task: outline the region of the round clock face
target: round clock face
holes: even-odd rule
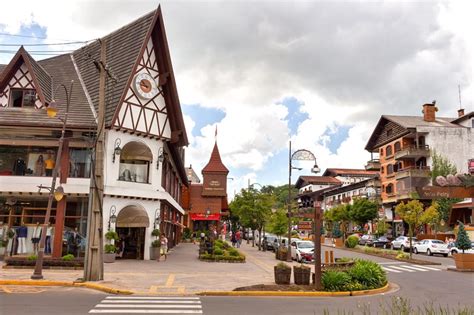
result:
[[[154,97],[154,96],[158,94],[158,89],[155,80],[147,73],[141,73],[137,75],[136,74],[134,81],[134,83],[135,89],[139,96],[145,99],[150,99]]]

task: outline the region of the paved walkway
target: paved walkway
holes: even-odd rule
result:
[[[175,294],[182,295],[205,291],[228,291],[238,287],[259,284],[267,284],[274,283],[273,266],[278,262],[272,252],[261,252],[255,247],[248,245],[244,242],[240,249],[246,256],[247,263],[216,263],[202,262],[198,260],[198,245],[187,243],[180,244],[171,251],[166,261],[118,260],[114,263],[104,265],[105,270],[104,275],[105,280],[97,283],[118,289],[131,290],[138,294]],[[44,280],[73,281],[83,276],[83,272],[79,270],[43,270]],[[29,279],[32,273],[32,269],[1,269],[0,279]]]

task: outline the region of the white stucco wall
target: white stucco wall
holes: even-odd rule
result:
[[[425,137],[426,144],[429,145],[430,149],[435,151],[439,154],[446,158],[457,167],[458,172],[466,173],[468,169],[468,165],[467,163],[470,158],[474,158],[474,138],[472,128],[440,127],[418,127],[416,131],[429,133]],[[431,157],[427,159],[428,166],[432,167],[432,160]]]

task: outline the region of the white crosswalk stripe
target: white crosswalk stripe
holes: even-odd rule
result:
[[[426,266],[422,265],[413,265],[409,264],[411,265],[385,265],[381,267],[385,270],[385,271],[393,273],[412,272],[419,272],[436,271],[440,271],[441,269]]]
[[[104,299],[92,309],[88,313],[115,314],[203,314],[201,302],[199,297],[177,297],[159,296],[155,297],[147,296],[138,297],[122,296],[109,296]]]

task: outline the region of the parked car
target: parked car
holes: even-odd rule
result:
[[[424,239],[419,242],[413,246],[413,252],[416,254],[421,253],[425,253],[430,256],[434,254],[441,254],[446,257],[447,257],[449,252],[448,245],[446,244],[442,241],[434,239]]]
[[[366,234],[367,235],[362,235],[359,239],[358,243],[360,244],[358,245],[365,245],[369,246],[372,245],[376,238],[374,235]]]
[[[302,253],[313,253],[314,249],[314,243],[310,241],[305,241],[300,240],[296,241],[292,241],[291,246],[291,255],[292,259],[297,260],[295,261],[301,262],[303,261],[303,257]]]
[[[456,247],[454,242],[448,244],[449,253],[451,254],[462,253],[463,251],[459,249]],[[467,250],[465,250],[464,253],[474,254],[474,241],[472,242],[471,243],[471,249]]]
[[[275,251],[277,247],[278,249],[279,244],[278,237],[274,235],[270,235],[266,234],[265,236],[267,244],[267,250],[271,251]],[[262,239],[262,244],[263,242],[263,237]]]
[[[410,246],[410,238],[406,236],[400,236],[393,240],[391,244],[391,249],[399,249],[403,251],[408,250],[409,250]],[[412,246],[417,242],[417,238],[413,236],[412,241]]]
[[[373,241],[372,244],[375,247],[385,248],[389,248],[391,244],[391,241],[385,236],[381,236]]]

